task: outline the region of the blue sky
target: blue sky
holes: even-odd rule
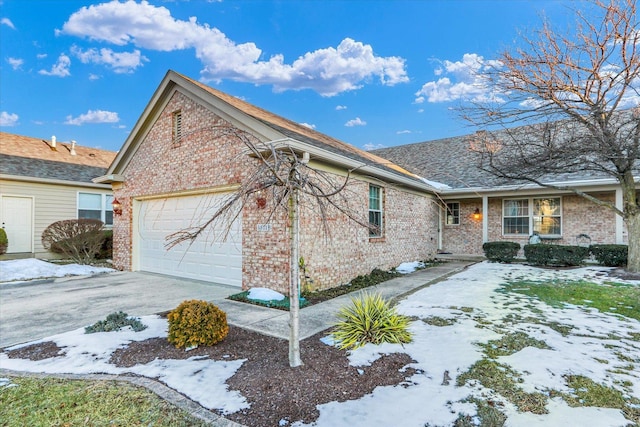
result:
[[[364,149],[398,145],[466,134],[473,131],[451,111],[458,103],[482,95],[482,89],[474,85],[469,70],[493,60],[501,50],[518,45],[518,32],[539,27],[541,13],[562,27],[572,20],[571,3],[559,0],[341,1],[259,1],[151,0],[147,2],[90,1],[0,0],[0,131],[48,139],[55,134],[59,141],[75,140],[82,145],[118,151],[169,68],[287,118]]]

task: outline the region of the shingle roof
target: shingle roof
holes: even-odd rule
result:
[[[493,188],[507,185],[522,184],[522,181],[515,181],[497,177],[478,168],[478,154],[471,150],[469,141],[472,135],[461,136],[373,150],[374,153],[398,164],[423,178],[445,184],[453,189],[476,188]],[[558,182],[579,181],[611,178],[611,176],[587,170],[574,173],[557,174],[544,176],[541,180],[547,182]]]
[[[409,171],[403,167],[373,153],[363,150],[302,125],[292,121],[213,88],[176,72],[176,74],[244,113],[258,120],[288,137],[317,146],[334,153],[340,154],[355,160],[400,174],[406,177],[422,182]]]
[[[447,185],[452,188],[471,188],[495,186],[507,184],[507,182],[477,168],[476,154],[470,150],[467,136],[456,137],[373,150],[374,153],[401,165],[412,172],[426,179]]]
[[[104,174],[117,153],[110,151],[75,145],[75,155],[71,155],[71,144],[58,142],[55,149],[51,147],[51,142],[47,140],[0,132],[0,173],[9,175],[90,183],[92,179]]]

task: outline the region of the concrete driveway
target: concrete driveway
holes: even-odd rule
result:
[[[117,272],[91,277],[74,277],[25,283],[8,284],[0,285],[0,348],[43,338],[89,325],[116,311],[123,311],[132,316],[143,316],[173,309],[183,301],[189,299],[197,299],[210,301],[221,300],[232,294],[239,292],[241,288],[138,272]]]

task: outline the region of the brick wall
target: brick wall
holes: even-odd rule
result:
[[[479,247],[482,254],[482,220],[474,220],[473,214],[477,208],[482,209],[482,202],[479,198],[478,200],[469,201],[461,200],[456,202],[460,202],[460,223],[455,225],[448,225],[444,224],[444,214],[443,217],[443,251],[450,252],[456,254],[477,254]]]
[[[616,215],[610,210],[595,204],[577,195],[563,195],[562,200],[562,238],[550,240],[553,244],[568,245],[575,245],[577,236],[584,233],[591,237],[591,243],[615,243],[615,229]],[[460,201],[461,215],[461,225],[443,226],[443,238],[445,250],[453,253],[482,255],[482,222],[473,220],[471,216],[476,207],[482,207],[481,199],[469,202]],[[523,245],[528,243],[529,234],[521,236],[509,235],[505,237],[502,233],[502,198],[490,198],[488,202],[488,212],[486,213],[488,220],[488,241],[510,241],[517,242]],[[615,198],[614,192],[591,194],[599,199],[613,203]]]
[[[383,186],[383,234],[381,238],[370,238],[368,229],[357,222],[337,213],[333,210],[329,212],[327,223],[329,231],[328,236],[324,231],[321,217],[317,214],[317,209],[304,209],[301,216],[301,254],[307,266],[307,274],[313,281],[312,288],[325,288],[347,283],[356,276],[370,273],[375,268],[387,269],[398,266],[401,262],[431,259],[435,256],[437,245],[437,206],[430,197],[413,194],[399,190],[391,186]],[[362,181],[353,181],[349,189],[350,195],[350,206],[359,220],[368,223],[368,207],[369,183]]]
[[[208,191],[222,186],[242,183],[258,161],[242,153],[245,147],[237,138],[226,136],[214,126],[228,124],[212,112],[176,91],[151,127],[124,171],[125,182],[114,187],[115,196],[123,205],[123,214],[114,219],[114,265],[118,268],[128,270],[132,269],[132,238],[133,226],[132,209],[133,199],[153,196],[166,197],[175,193],[197,190]],[[430,258],[435,254],[436,240],[437,209],[429,197],[412,194],[389,187],[385,189],[385,231],[383,239],[369,240],[367,230],[336,211],[330,212],[328,223],[331,235],[325,239],[317,207],[303,200],[301,211],[301,254],[305,259],[317,287],[325,288],[344,283],[357,275],[368,273],[375,267],[389,268],[402,262]],[[243,246],[243,287],[264,286],[284,292],[288,290],[289,266],[289,234],[286,209],[279,209],[271,216],[270,202],[263,209],[250,197],[242,212]],[[368,196],[368,184],[354,179],[348,194],[352,207],[363,218],[367,218]],[[180,110],[182,114],[182,138],[179,145],[172,144],[173,113]],[[260,226],[268,223],[270,229]]]

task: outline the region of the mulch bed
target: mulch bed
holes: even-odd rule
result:
[[[371,392],[378,386],[402,384],[417,371],[406,366],[414,361],[407,354],[399,353],[383,356],[370,366],[356,368],[349,365],[346,352],[320,342],[325,332],[301,341],[301,352],[304,365],[296,368],[289,367],[288,356],[288,341],[263,335],[230,325],[229,335],[220,343],[211,347],[200,347],[187,352],[176,348],[164,338],[157,338],[131,343],[127,348],[116,350],[110,362],[120,367],[129,367],[139,364],[145,364],[157,359],[185,359],[195,356],[206,356],[214,360],[247,359],[239,370],[227,382],[229,389],[239,391],[251,405],[248,409],[225,416],[226,418],[251,427],[277,427],[282,419],[291,422],[301,420],[307,423],[316,420],[319,414],[316,405],[330,402],[357,399]],[[58,356],[64,351],[51,341],[4,352],[11,358],[25,358],[36,360]]]

